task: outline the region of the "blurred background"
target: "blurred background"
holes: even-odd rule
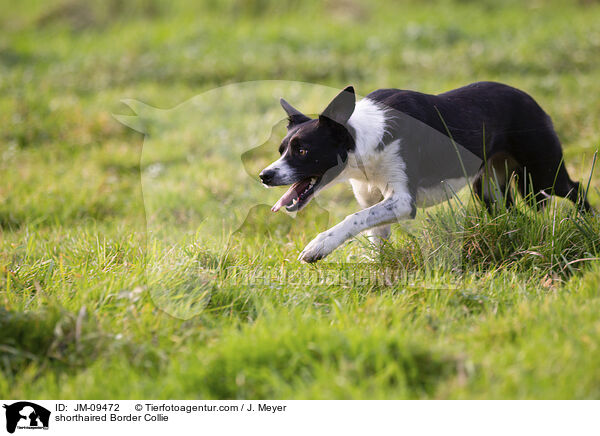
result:
[[[563,144],[571,177],[588,181],[594,152],[600,144],[600,1],[585,0],[407,0],[403,1],[331,0],[208,0],[204,1],[114,0],[0,0],[0,396],[82,398],[198,398],[597,398],[599,394],[598,268],[583,275],[571,274],[598,256],[598,225],[584,225],[565,214],[505,214],[503,219],[474,218],[464,233],[470,238],[457,252],[473,266],[459,285],[454,274],[436,274],[420,280],[423,262],[407,237],[388,257],[394,269],[414,271],[418,278],[390,285],[277,283],[245,287],[199,274],[206,271],[225,277],[237,265],[246,277],[266,267],[285,272],[320,271],[293,261],[301,249],[332,219],[316,200],[292,227],[286,214],[268,215],[281,221],[274,227],[253,207],[247,217],[254,234],[240,234],[233,251],[219,244],[219,222],[207,234],[214,237],[212,248],[192,233],[204,215],[227,216],[236,202],[250,201],[236,215],[237,226],[256,202],[267,213],[278,192],[260,187],[255,173],[274,156],[283,131],[280,95],[307,113],[319,112],[338,90],[352,83],[360,96],[379,88],[391,87],[438,93],[479,80],[501,81],[529,92],[552,117]],[[184,305],[183,322],[161,311],[151,286],[176,290],[166,298]],[[158,121],[149,128],[132,129],[116,120],[113,114]],[[354,242],[333,253],[334,262],[366,251]],[[600,177],[593,175],[591,204],[599,206]],[[147,244],[154,229],[175,240]],[[193,286],[208,299],[187,299]],[[176,226],[193,230],[184,237],[174,232]],[[348,186],[341,192],[355,209]],[[143,203],[154,186],[154,203]],[[438,234],[453,233],[437,225]],[[346,273],[356,266],[340,264]]]
[[[381,87],[395,87],[437,93],[478,80],[499,80],[530,92],[552,117],[566,149],[567,163],[578,176],[589,172],[590,157],[600,141],[600,3],[595,1],[504,1],[434,0],[393,2],[350,0],[307,1],[287,0],[214,0],[197,2],[145,0],[81,0],[8,2],[0,1],[0,170],[4,174],[0,189],[0,225],[4,227],[49,220],[65,222],[88,218],[130,217],[140,213],[139,180],[136,175],[142,136],[113,120],[111,113],[129,113],[119,100],[133,97],[157,108],[170,108],[206,90],[235,82],[275,79],[309,82],[338,88],[352,83],[361,95]],[[58,191],[76,183],[75,192]]]

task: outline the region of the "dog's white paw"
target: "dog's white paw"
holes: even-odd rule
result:
[[[320,234],[308,244],[300,254],[298,258],[301,262],[312,263],[322,259],[328,255],[339,246],[331,232],[325,232]]]

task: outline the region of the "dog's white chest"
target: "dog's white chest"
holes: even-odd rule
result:
[[[406,191],[407,189],[407,178],[405,170],[406,166],[399,153],[400,140],[396,140],[380,151],[372,149],[365,151],[361,154],[356,153],[349,162],[347,174],[349,178],[355,179],[379,189],[384,196],[388,195],[392,189]]]

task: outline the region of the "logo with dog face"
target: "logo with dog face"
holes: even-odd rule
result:
[[[34,403],[25,401],[21,401],[8,405],[4,405],[6,417],[6,429],[8,433],[14,433],[16,429],[42,429],[47,430],[49,427],[50,411],[43,407]]]

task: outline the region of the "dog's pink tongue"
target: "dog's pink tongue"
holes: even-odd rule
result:
[[[289,189],[273,206],[271,210],[273,212],[277,212],[280,208],[289,204],[295,199],[298,197],[298,196],[295,189],[297,184],[293,184]]]

